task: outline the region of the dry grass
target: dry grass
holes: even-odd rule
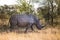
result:
[[[51,25],[49,29],[49,25],[48,28],[44,28],[41,30],[34,30],[38,32],[33,32],[23,33],[22,31],[22,33],[18,31],[13,32],[15,31],[12,32],[8,32],[8,34],[6,31],[0,32],[0,40],[60,40],[60,28],[51,28]],[[6,25],[6,21],[8,25],[8,22],[6,20],[5,23]],[[0,24],[4,24],[1,22],[0,20]],[[57,26],[60,27],[60,25]],[[3,30],[3,27],[2,28]],[[6,29],[5,28],[5,30],[6,30]],[[8,30],[8,29],[7,28],[7,30]]]
[[[40,31],[36,30],[39,32],[34,32],[22,33],[10,32],[7,33],[5,32],[0,33],[0,40],[60,40],[60,29],[54,28],[46,28],[48,29],[38,30]]]

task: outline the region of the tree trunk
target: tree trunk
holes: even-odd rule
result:
[[[53,1],[51,1],[51,10],[52,8],[51,13],[51,24],[53,27],[53,13],[54,15],[53,9],[54,9],[53,5]]]

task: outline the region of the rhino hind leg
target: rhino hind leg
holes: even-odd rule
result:
[[[17,25],[10,25],[10,32],[12,32],[16,26]]]
[[[10,26],[10,31],[11,33],[14,28],[13,26]]]

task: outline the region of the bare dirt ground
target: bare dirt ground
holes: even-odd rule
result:
[[[56,28],[45,28],[47,29],[37,30],[39,32],[32,32],[24,33],[12,32],[7,32],[9,33],[5,32],[0,33],[0,40],[60,40],[60,29]]]

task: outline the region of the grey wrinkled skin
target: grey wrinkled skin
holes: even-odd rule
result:
[[[25,33],[26,31],[27,33],[28,28],[31,28],[33,31],[33,25],[36,25],[37,29],[40,29],[44,27],[42,26],[41,26],[37,17],[31,14],[26,15],[28,14],[14,14],[16,15],[12,15],[9,20],[10,24],[10,28],[13,29],[16,25],[20,27],[26,27]]]

